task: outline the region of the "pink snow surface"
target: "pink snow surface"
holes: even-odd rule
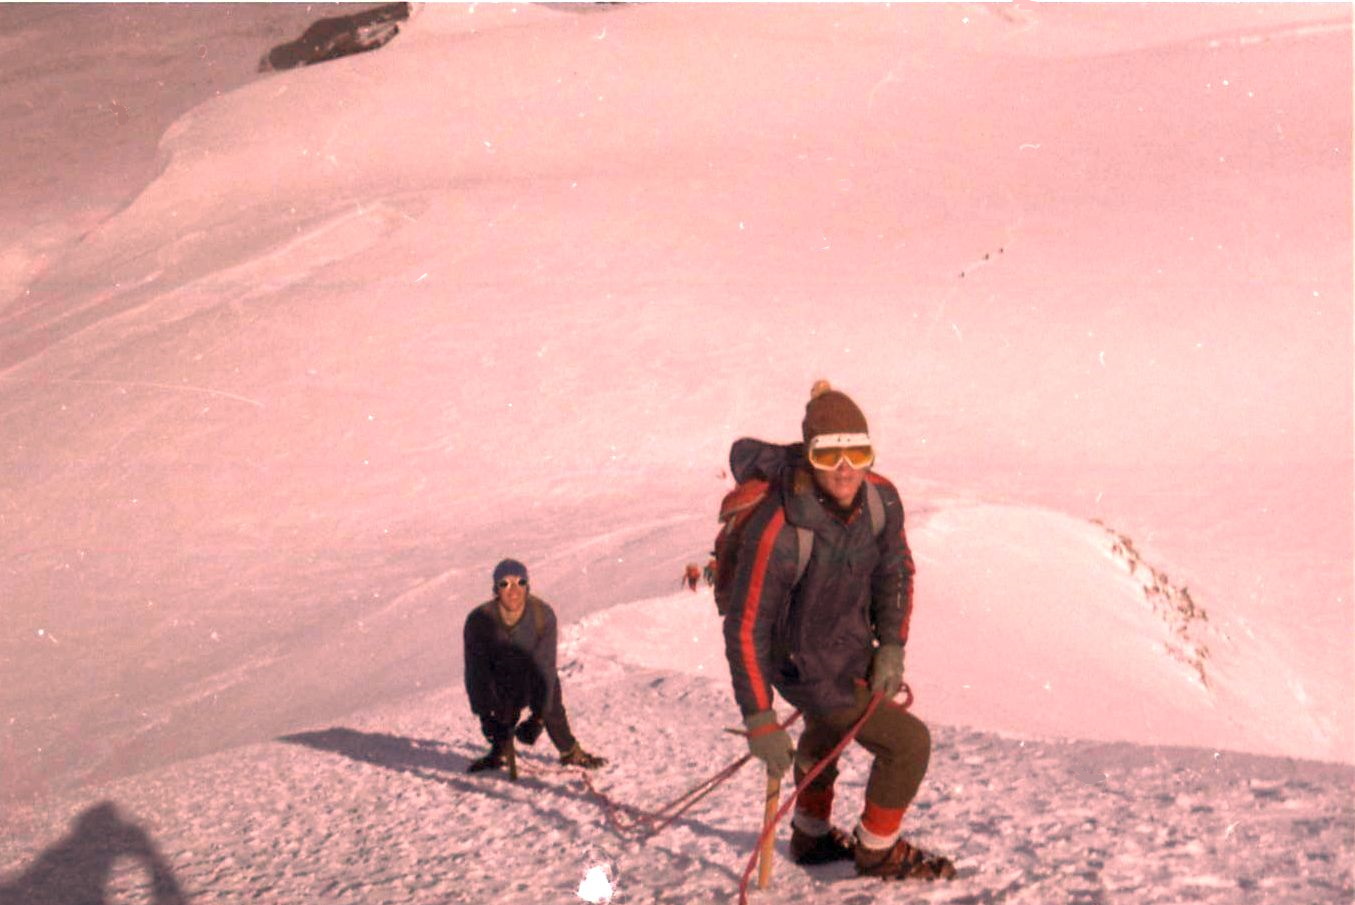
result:
[[[243,39],[262,6],[206,7],[174,42],[153,26],[184,11],[152,7],[132,46],[163,40],[164,59],[131,56],[97,37],[8,5],[0,74],[18,128],[0,137],[6,187],[0,253],[0,797],[24,798],[171,763],[460,684],[459,625],[500,556],[523,558],[566,620],[671,591],[683,563],[706,555],[729,442],[742,435],[795,440],[809,385],[827,376],[868,413],[882,472],[898,483],[933,555],[919,558],[919,627],[909,661],[939,723],[1085,739],[1180,741],[1169,721],[1095,703],[1171,699],[1175,669],[1192,744],[1355,763],[1352,472],[1351,8],[1343,4],[1022,5],[641,5],[603,9],[428,5],[383,50],[216,91],[181,55],[192,45],[248,68],[277,36]],[[1136,609],[1133,635],[1117,635],[1107,601],[1152,608],[1152,571],[1208,611],[1213,686],[1200,689]],[[117,136],[180,113],[153,147]],[[1073,654],[1091,658],[1112,688],[1080,687]],[[1075,686],[1052,710],[1032,690]],[[1113,532],[1128,538],[1141,561],[1115,554]],[[159,77],[176,86],[173,99],[143,89]],[[120,195],[105,174],[141,174]],[[1020,681],[1002,682],[1003,663],[1021,664]]]

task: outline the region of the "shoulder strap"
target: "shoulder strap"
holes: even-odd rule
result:
[[[812,529],[805,527],[796,526],[796,530],[798,549],[798,558],[795,584],[799,583],[805,574],[811,556],[814,537]]]
[[[874,484],[867,482],[866,487],[867,507],[870,515],[873,533],[877,538],[882,535],[885,523],[884,504],[880,491]],[[805,574],[811,556],[814,536],[812,529],[796,526],[798,557],[795,583],[798,584]]]
[[[867,505],[871,520],[873,532],[877,538],[883,533],[885,522],[884,502],[878,487],[873,483],[867,481],[866,486]]]
[[[529,595],[527,602],[527,606],[531,609],[536,633],[538,640],[543,637],[546,625],[546,617],[542,603],[538,598]]]

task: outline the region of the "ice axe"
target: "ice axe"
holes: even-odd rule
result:
[[[855,737],[883,699],[883,695],[877,692],[872,694],[864,712],[833,749],[816,763],[799,781],[794,792],[778,810],[775,805],[779,796],[779,778],[768,777],[768,806],[761,836],[744,869],[739,886],[739,905],[746,905],[748,885],[755,867],[762,857],[763,870],[759,877],[759,887],[764,886],[763,875],[770,879],[770,856],[776,824],[794,804],[799,794],[831,763],[835,760]],[[912,693],[905,682],[903,689],[907,696],[907,700],[902,706],[906,709],[911,706],[913,699]]]
[[[515,744],[513,736],[509,735],[505,752],[505,758],[507,763],[509,780],[516,782],[518,778],[518,774],[515,750]]]
[[[774,829],[780,797],[781,778],[769,770],[767,776],[762,839],[759,851],[758,889],[766,889],[770,883],[772,871],[775,834]]]

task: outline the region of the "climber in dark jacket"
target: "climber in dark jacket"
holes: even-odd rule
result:
[[[569,725],[556,666],[557,646],[557,621],[552,607],[529,592],[526,567],[514,559],[500,561],[493,574],[495,597],[472,610],[464,623],[464,675],[471,710],[479,717],[482,731],[492,748],[488,754],[469,765],[468,772],[497,769],[503,766],[507,749],[512,737],[529,746],[535,743],[544,728],[560,754],[560,763],[592,769],[605,765],[606,759],[587,753],[575,739]],[[526,719],[519,722],[523,709],[529,711]]]
[[[813,389],[802,426],[803,444],[774,445],[744,438],[731,448],[731,470],[736,481],[768,480],[769,492],[748,517],[739,538],[731,597],[724,623],[724,638],[735,698],[744,717],[750,752],[765,762],[770,775],[777,779],[793,764],[798,785],[879,699],[855,739],[874,756],[860,819],[851,835],[830,824],[837,768],[835,759],[797,795],[790,854],[801,865],[854,859],[858,874],[889,879],[952,877],[956,871],[948,859],[920,850],[902,838],[902,820],[928,768],[931,744],[927,727],[894,698],[903,686],[903,659],[912,608],[914,564],[905,535],[903,506],[895,485],[871,470],[875,456],[864,415],[850,398],[821,381]],[[773,689],[803,714],[805,728],[795,749],[773,710]],[[808,562],[801,565],[802,543],[809,546]]]

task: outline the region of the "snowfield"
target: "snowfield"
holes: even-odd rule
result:
[[[52,801],[17,824],[18,836],[50,845],[92,800],[110,800],[154,838],[185,892],[202,902],[505,903],[579,902],[674,903],[733,901],[760,828],[763,779],[754,765],[745,768],[657,834],[646,834],[643,821],[747,750],[722,727],[739,724],[715,650],[720,630],[708,590],[618,606],[571,625],[561,651],[568,706],[582,742],[614,760],[585,783],[579,770],[558,767],[549,751],[525,750],[516,784],[502,774],[467,776],[464,768],[484,751],[461,691],[441,692],[415,705],[384,709]],[[857,879],[847,864],[802,869],[787,862],[783,826],[770,889],[750,891],[750,902],[866,903],[879,902],[1348,902],[1355,891],[1350,872],[1355,816],[1349,796],[1355,767],[1200,748],[1033,737],[934,724],[934,757],[924,789],[905,822],[916,842],[955,855],[960,876],[950,883],[897,885]],[[856,747],[843,756],[838,810],[854,820],[870,760]],[[151,889],[143,861],[126,856],[109,878],[115,901],[145,901]],[[20,876],[9,888],[15,902],[43,902],[44,877]],[[0,863],[26,863],[35,853],[10,839],[0,843]],[[615,641],[638,632],[642,644],[619,657]]]
[[[758,829],[762,780],[750,766],[651,839],[628,827],[743,753],[710,594],[678,589],[684,564],[705,562],[733,439],[796,440],[809,386],[825,377],[857,399],[870,421],[880,471],[900,487],[918,571],[906,676],[936,743],[930,772],[904,831],[956,859],[962,876],[937,887],[856,882],[841,866],[800,870],[780,856],[766,902],[1350,902],[1355,896],[1355,368],[1352,364],[1351,8],[1337,4],[422,5],[381,50],[287,72],[255,74],[260,55],[339,6],[0,4],[0,81],[6,88],[0,228],[0,902],[480,903],[733,901]],[[482,746],[461,687],[460,626],[503,556],[519,558],[561,617],[565,699],[581,742],[612,759],[589,788],[542,749],[526,753],[521,781],[463,774]],[[867,764],[859,750],[844,759],[837,820],[853,823]]]

